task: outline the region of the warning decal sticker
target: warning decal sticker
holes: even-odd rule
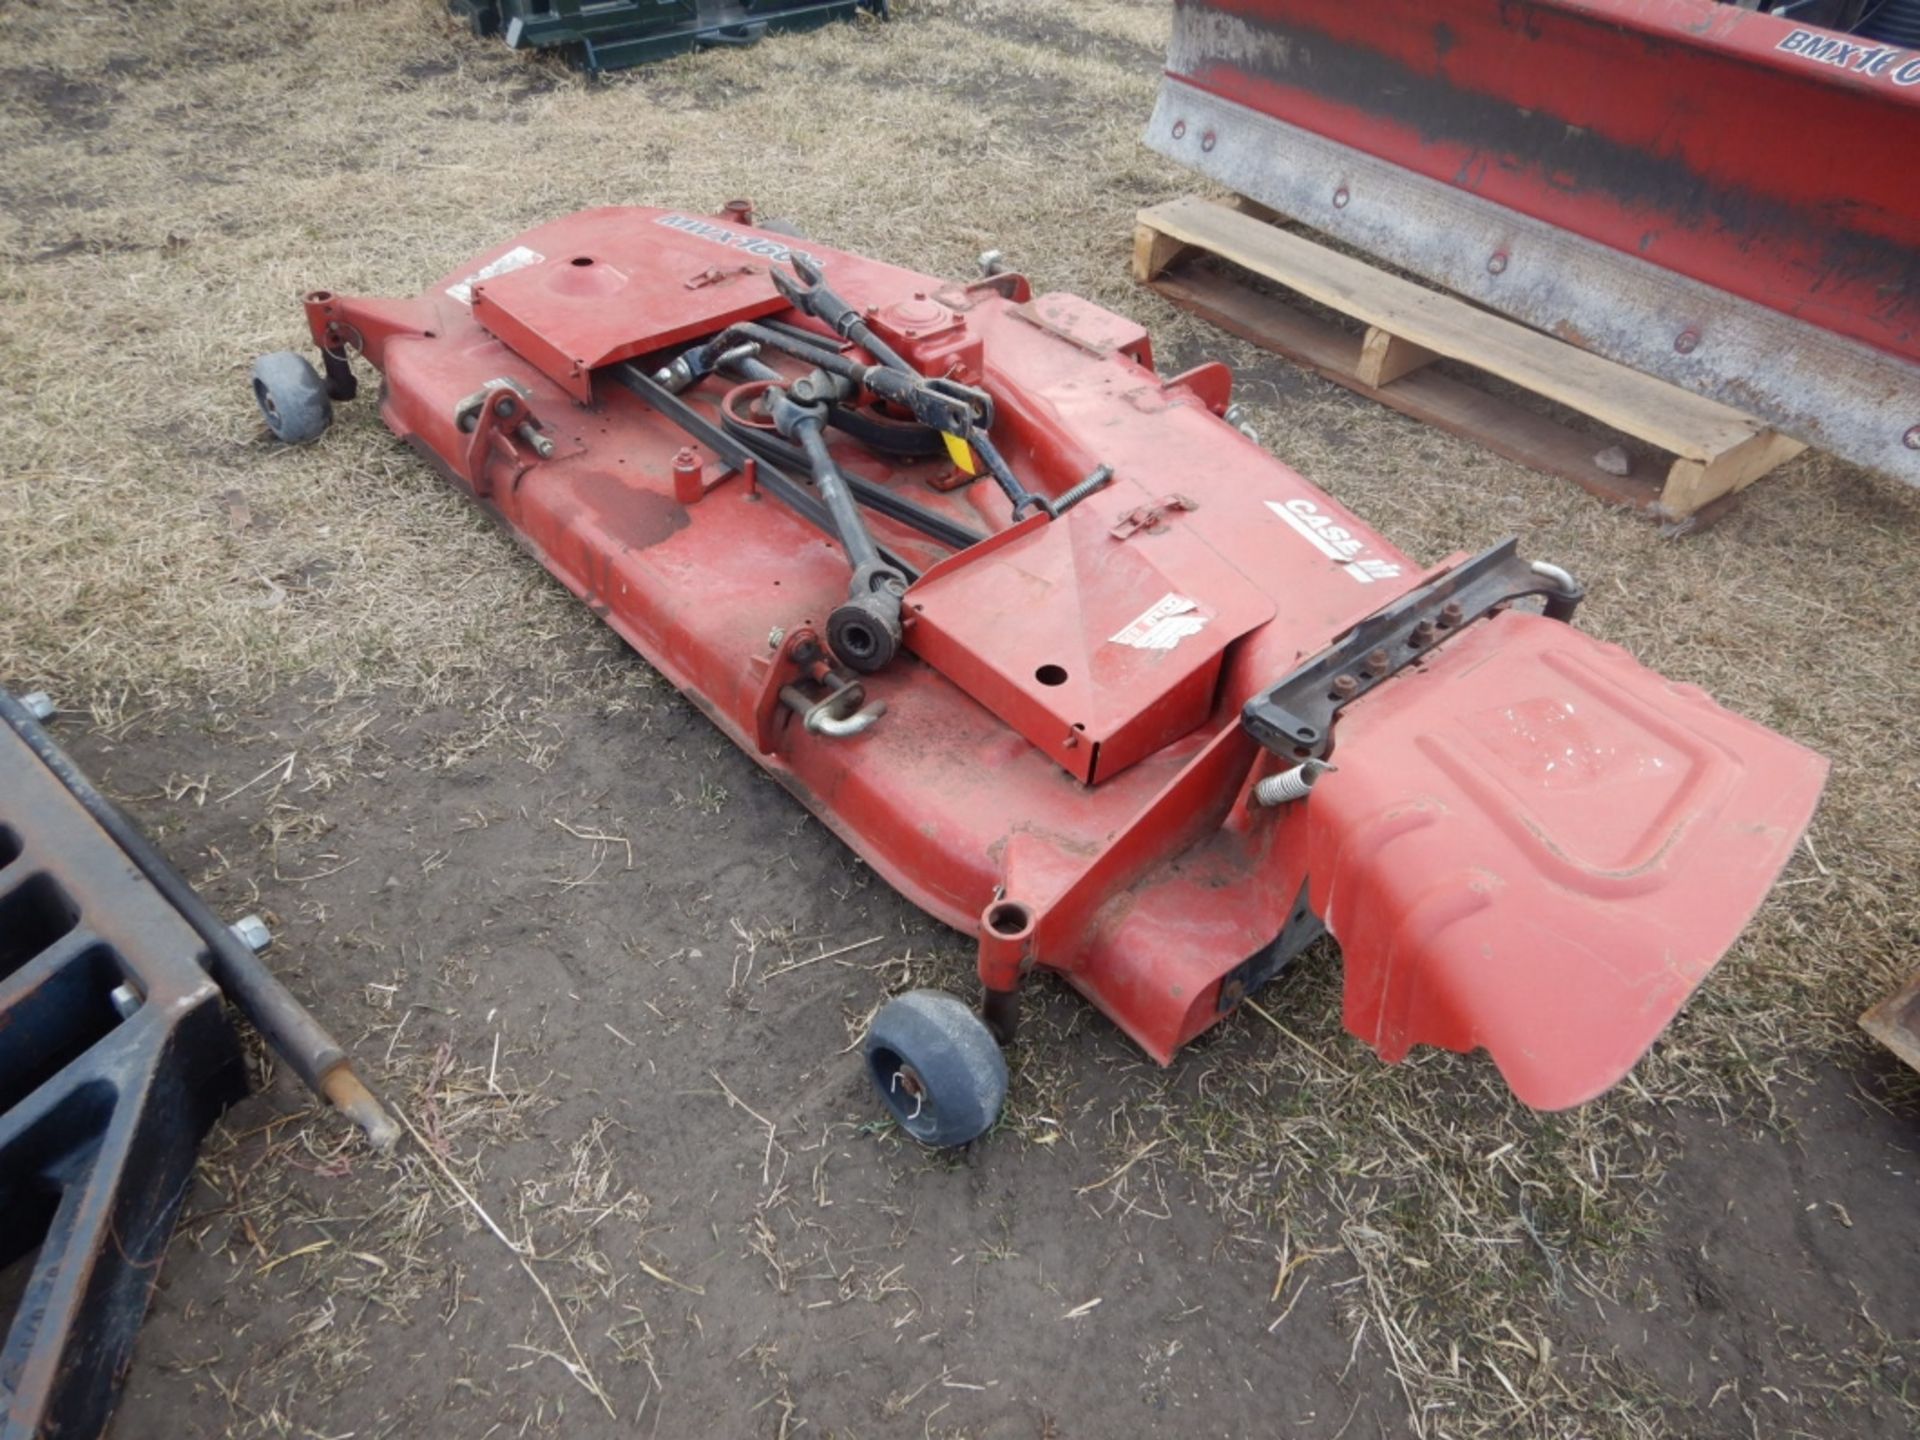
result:
[[[1146,650],[1172,650],[1183,640],[1199,632],[1206,625],[1207,617],[1196,613],[1197,601],[1169,592],[1111,638],[1110,642]]]

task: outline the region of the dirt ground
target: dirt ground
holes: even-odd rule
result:
[[[62,699],[58,735],[223,910],[274,919],[273,966],[356,1053],[417,1134],[380,1159],[271,1063],[207,1142],[110,1434],[135,1437],[642,1436],[1911,1436],[1920,1425],[1920,1083],[1856,1032],[1852,1017],[1919,963],[1920,756],[1914,741],[1920,496],[1812,454],[1761,483],[1718,526],[1681,540],[1211,333],[1127,280],[1132,210],[1199,187],[1139,146],[1170,10],[1161,0],[921,0],[897,18],[688,58],[598,84],[472,38],[433,0],[0,4],[0,681]],[[1388,1068],[1340,1028],[1338,958],[1328,948],[1162,1072],[1065,991],[1039,987],[1001,1129],[963,1154],[925,1154],[881,1122],[854,1052],[873,1007],[908,985],[967,986],[970,946],[918,915],[354,404],[318,446],[270,445],[244,384],[252,355],[302,342],[302,289],[405,293],[515,230],[587,203],[717,204],[744,193],[828,242],[953,275],[994,244],[1044,287],[1082,292],[1153,327],[1167,368],[1227,358],[1267,445],[1427,561],[1513,533],[1589,582],[1583,625],[1834,758],[1834,779],[1808,842],[1736,950],[1625,1086],[1574,1113],[1540,1117],[1514,1104],[1484,1058],[1425,1053]]]

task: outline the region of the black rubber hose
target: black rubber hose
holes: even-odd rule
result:
[[[826,536],[836,534],[826,506],[806,487],[775,465],[746,448],[742,442],[702,415],[646,372],[629,362],[613,366],[608,373],[654,411],[730,463],[752,457],[759,469],[761,487]],[[912,582],[920,573],[903,558],[882,547],[882,555],[888,565]]]
[[[938,431],[915,422],[889,422],[871,418],[853,406],[829,405],[828,423],[883,456],[906,459],[930,458],[944,453],[945,445]],[[781,373],[751,355],[725,362],[720,368],[739,378],[751,382],[780,383],[785,379]],[[797,465],[803,458],[796,446],[785,457]],[[730,424],[728,428],[742,434],[752,428]]]
[[[816,337],[814,343],[805,343],[786,333],[752,322],[741,322],[730,326],[695,351],[696,375],[710,373],[725,352],[746,340],[785,353],[827,372],[858,383],[863,383],[873,367],[851,359],[837,350],[829,348],[831,342],[825,337]]]
[[[912,502],[871,481],[841,471],[851,493],[862,505],[954,550],[961,550],[985,540],[987,536],[943,515]],[[788,468],[807,466],[810,460],[799,447],[776,435],[757,429],[723,413],[722,428],[765,460]]]

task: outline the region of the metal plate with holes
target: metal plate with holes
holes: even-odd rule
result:
[[[1531,596],[1545,596],[1549,617],[1567,621],[1583,595],[1576,584],[1555,567],[1530,564],[1517,556],[1517,540],[1510,538],[1426,582],[1362,621],[1336,643],[1245,703],[1242,724],[1265,747],[1288,759],[1324,755],[1329,748],[1335,715],[1348,703],[1410,665],[1415,664],[1477,620],[1510,603]]]
[[[0,1440],[83,1440],[104,1428],[191,1174],[199,1141],[224,1107],[246,1092],[239,1049],[216,986],[201,965],[206,943],[90,815],[76,794],[39,753],[48,744],[28,710],[0,690],[0,1092],[0,1318],[10,1317],[0,1355]]]

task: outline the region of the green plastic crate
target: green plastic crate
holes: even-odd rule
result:
[[[753,43],[770,30],[808,29],[865,11],[887,19],[888,0],[450,0],[450,10],[468,20],[477,36],[500,34],[512,48],[561,48],[578,67],[596,73],[645,63],[705,45]]]

